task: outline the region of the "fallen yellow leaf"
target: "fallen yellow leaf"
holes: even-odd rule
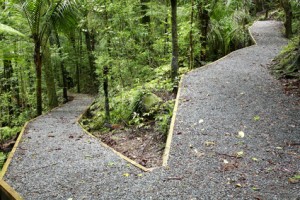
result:
[[[242,157],[244,153],[245,152],[241,151],[236,153],[237,157]]]
[[[215,142],[211,141],[206,141],[205,144],[205,146],[214,146],[215,144]]]
[[[252,160],[257,162],[259,160],[257,158],[253,157],[252,156]]]
[[[238,137],[243,138],[245,137],[245,133],[243,131],[239,131],[238,133]]]
[[[129,177],[131,175],[128,173],[124,173],[123,176],[125,177]]]
[[[299,183],[300,181],[300,179],[298,179],[291,177],[293,178],[290,178],[288,179],[289,183],[294,184]]]

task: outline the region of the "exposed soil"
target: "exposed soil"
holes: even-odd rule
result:
[[[283,87],[284,91],[287,95],[292,95],[300,97],[300,80],[298,79],[289,79],[283,78],[281,79],[280,80],[280,81]]]
[[[11,151],[18,137],[19,133],[11,139],[4,141],[3,140],[0,144],[0,152],[2,152],[7,153]]]
[[[162,157],[165,146],[166,139],[166,135],[158,131],[156,127],[154,119],[147,119],[142,123],[146,124],[142,127],[134,126],[129,127],[125,127],[121,125],[116,124],[110,125],[111,130],[106,132],[95,132],[92,134],[101,139],[101,141],[105,143],[116,150],[129,158],[146,167],[149,168],[160,166],[162,165]],[[165,102],[174,99],[174,95],[170,92],[164,91],[155,91],[154,93],[159,97]]]
[[[154,128],[154,124],[152,123],[146,128],[138,128],[134,127],[130,128],[123,128],[104,133],[94,133],[94,135],[98,137],[105,143],[119,152],[123,154],[129,158],[144,166],[149,168],[159,166],[161,166],[162,162],[162,156],[165,145],[165,139],[164,135],[160,133]]]

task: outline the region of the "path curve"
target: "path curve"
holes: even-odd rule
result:
[[[129,165],[110,150],[100,145],[97,140],[85,134],[74,121],[93,100],[86,96],[80,96],[73,101],[30,123],[4,178],[10,185],[26,199],[77,199],[239,199],[299,199],[300,184],[289,184],[288,179],[300,171],[299,146],[291,144],[299,144],[300,138],[300,120],[299,99],[295,97],[289,97],[284,94],[278,81],[271,76],[266,68],[267,64],[277,55],[282,47],[287,42],[281,35],[282,23],[273,21],[258,21],[251,27],[251,31],[258,44],[250,47],[233,52],[224,58],[205,67],[190,72],[183,78],[168,167],[157,169],[149,173],[145,173],[134,167]],[[244,138],[235,137],[240,130],[246,134]],[[242,157],[237,159],[233,156],[238,152],[243,152]],[[224,159],[230,163],[224,165]]]

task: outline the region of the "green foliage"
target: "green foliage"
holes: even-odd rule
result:
[[[3,33],[11,34],[14,35],[18,35],[24,37],[24,36],[25,35],[11,27],[4,24],[0,23],[0,34]]]
[[[111,124],[121,124],[131,126],[133,125],[139,127],[147,126],[148,123],[154,120],[156,128],[162,133],[166,133],[168,128],[174,104],[174,100],[166,100],[163,102],[154,94],[158,94],[168,98],[171,94],[172,88],[172,84],[169,78],[170,69],[169,65],[164,65],[157,68],[144,79],[148,79],[152,78],[152,74],[155,74],[153,79],[142,84],[137,82],[135,87],[117,88],[112,93],[113,98],[111,98],[110,105]],[[85,124],[87,129],[94,130],[105,129],[104,122],[105,124],[104,98],[99,97],[91,107],[89,111],[90,118],[84,120],[81,124]],[[149,97],[155,99],[148,108],[145,108],[145,100]]]
[[[21,128],[20,127],[16,127],[12,128],[5,126],[7,127],[1,127],[0,130],[0,142],[2,143],[7,140],[14,138],[21,130]]]
[[[7,156],[7,154],[3,152],[0,152],[0,168],[1,170],[6,160]]]
[[[168,130],[169,132],[169,127],[173,113],[174,103],[175,103],[174,100],[170,100],[162,104],[158,114],[155,117],[155,122],[156,120],[158,130],[166,136],[167,136]]]
[[[220,2],[216,4],[213,11],[211,11],[211,18],[209,38],[209,50],[208,55],[212,55],[209,60],[214,60],[227,54],[232,51],[243,47],[249,45],[250,38],[249,37],[247,24],[251,21],[251,18],[248,11],[249,7],[242,6],[235,1],[228,1],[228,3],[224,10],[224,4]],[[241,7],[241,10],[236,8]]]
[[[299,49],[300,39],[299,37],[293,37],[295,38],[291,39],[289,43],[275,59],[273,66],[273,70],[276,76],[280,78],[295,78],[299,80],[300,80],[300,53]]]

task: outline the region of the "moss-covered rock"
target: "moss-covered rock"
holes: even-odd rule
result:
[[[158,96],[153,93],[147,93],[143,96],[142,103],[141,101],[142,105],[141,106],[143,107],[143,111],[148,112],[153,108],[154,108],[154,106],[160,103],[161,101],[162,103],[162,99],[158,97]]]

